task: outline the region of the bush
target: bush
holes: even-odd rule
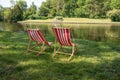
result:
[[[35,20],[36,19],[41,19],[41,16],[39,16],[35,14],[31,15],[27,18]]]
[[[115,10],[117,9],[113,10],[107,12],[107,16],[113,21],[118,22],[120,21],[120,10]]]
[[[63,18],[62,16],[56,16],[55,19],[57,20],[61,20],[62,22]]]
[[[41,19],[44,20],[49,19],[47,17],[43,16],[41,16]]]
[[[54,17],[50,14],[46,17],[49,19],[53,19]]]

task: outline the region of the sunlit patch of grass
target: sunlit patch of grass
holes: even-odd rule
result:
[[[28,66],[32,64],[33,65],[34,65],[42,63],[41,61],[37,60],[30,60],[26,61],[23,61],[19,62],[19,65],[26,66]]]
[[[101,58],[95,56],[91,57],[87,57],[87,58],[84,56],[80,57],[82,56],[80,56],[76,58],[72,61],[77,62],[84,61],[89,63],[96,64],[100,63],[101,62]]]

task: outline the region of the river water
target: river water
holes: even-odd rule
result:
[[[70,27],[71,29],[71,34],[75,37],[73,38],[80,39],[84,39],[98,41],[104,41],[109,40],[120,41],[120,25],[118,24],[65,24],[62,26]],[[17,31],[19,32],[26,31],[27,28],[31,28],[35,29],[37,28],[41,30],[43,34],[48,36],[52,36],[54,35],[52,29],[53,25],[51,24],[45,23],[47,24],[30,24],[24,25],[16,23],[8,23],[0,22],[0,31],[6,31],[17,32]]]

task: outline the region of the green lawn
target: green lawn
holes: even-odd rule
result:
[[[67,56],[61,55],[56,55],[56,58],[52,58],[53,51],[53,47],[52,45],[52,49],[49,49],[45,52],[39,56],[35,55],[35,53],[25,53],[25,52],[29,38],[28,39],[27,33],[23,32],[4,32],[0,31],[0,80],[120,80],[120,45],[117,46],[113,44],[101,42],[97,42],[86,40],[79,39],[75,39],[75,43],[79,44],[78,45],[78,51],[74,56],[70,62],[67,62],[66,60]],[[50,41],[54,41],[54,39],[49,37],[46,38]]]

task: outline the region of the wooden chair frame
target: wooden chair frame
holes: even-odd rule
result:
[[[73,45],[68,47],[71,47],[71,53],[67,53],[62,50],[62,52],[59,51],[63,48],[61,47],[64,47],[64,45],[61,45],[57,39],[57,35],[56,38],[54,48],[54,52],[53,57],[55,57],[57,53],[58,55],[59,53],[62,54],[69,55],[69,58],[66,60],[70,61],[74,54],[77,49],[76,44],[75,44],[71,42],[72,44]],[[59,47],[57,49],[56,43],[57,45],[57,41],[59,43]],[[53,29],[54,33],[55,33],[54,28]],[[73,42],[73,37],[72,40]],[[57,34],[55,34],[55,35],[56,35]]]
[[[35,41],[30,38],[27,49],[27,53],[29,51],[39,53],[36,55],[39,55],[47,49],[47,47],[51,48],[51,46],[52,42],[47,42],[47,44],[44,42],[42,43]],[[35,50],[36,47],[40,47],[41,48],[40,52],[39,50]],[[31,47],[31,43],[34,42],[35,42],[35,45]],[[42,46],[39,45],[41,44]],[[40,31],[40,30],[39,29],[39,31]]]

